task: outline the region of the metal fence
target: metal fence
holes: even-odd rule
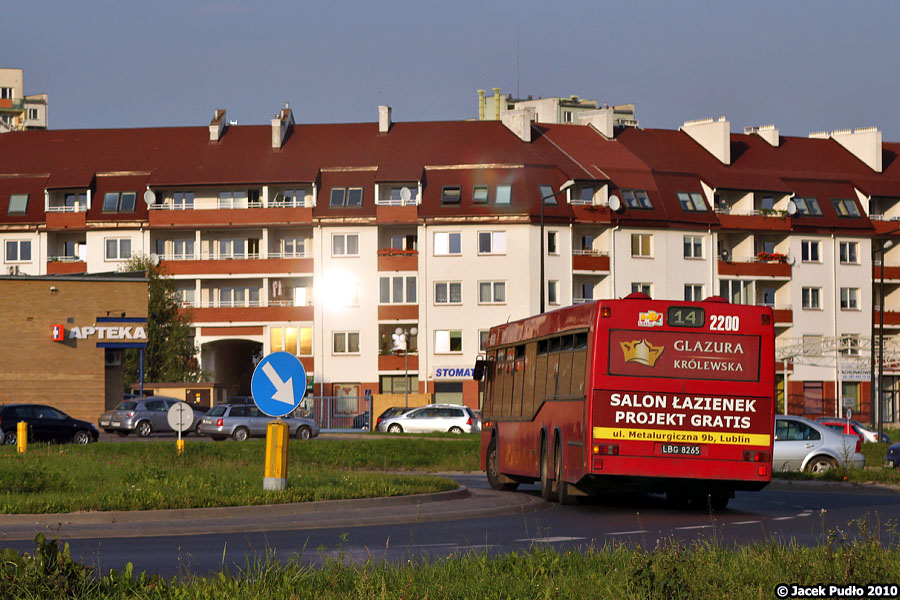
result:
[[[353,396],[347,397],[325,396],[307,396],[301,403],[296,414],[310,418],[317,422],[322,431],[362,431],[370,429],[372,406],[371,396]]]

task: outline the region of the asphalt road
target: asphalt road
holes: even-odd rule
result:
[[[726,511],[715,513],[669,508],[662,496],[639,494],[590,499],[575,507],[543,503],[536,486],[523,486],[516,493],[489,491],[483,474],[451,475],[475,495],[458,494],[451,500],[429,504],[414,503],[366,508],[320,504],[309,508],[304,520],[296,521],[287,509],[270,507],[271,517],[245,523],[222,518],[220,533],[215,521],[193,528],[191,521],[173,522],[139,532],[139,539],[99,527],[98,535],[67,539],[74,556],[103,571],[133,562],[135,569],[169,576],[180,573],[203,574],[229,567],[233,572],[245,566],[249,559],[270,556],[282,561],[293,559],[316,564],[328,559],[401,561],[424,556],[434,558],[475,551],[502,553],[547,544],[562,549],[598,548],[614,542],[652,548],[665,539],[692,540],[717,538],[724,543],[740,545],[770,539],[814,545],[832,536],[853,536],[859,532],[847,522],[865,520],[886,543],[899,543],[889,522],[900,519],[900,495],[895,490],[843,484],[776,483],[759,493],[739,493]],[[34,544],[25,539],[0,541],[0,545],[28,551]]]

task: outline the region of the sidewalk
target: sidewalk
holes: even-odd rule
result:
[[[251,506],[137,511],[119,511],[52,514],[0,515],[0,537],[4,540],[32,540],[39,532],[48,537],[61,537],[67,539],[102,538],[131,538],[155,536],[284,530],[301,530],[397,523],[426,522],[516,514],[549,508],[550,504],[532,495],[469,489],[462,486],[454,491],[410,496]]]

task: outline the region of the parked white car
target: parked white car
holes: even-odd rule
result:
[[[458,405],[433,404],[411,410],[403,414],[383,419],[377,424],[378,431],[394,433],[410,432],[419,433],[445,431],[452,433],[473,433],[478,431],[478,419],[470,408]]]
[[[833,430],[814,421],[798,416],[776,415],[775,428],[775,437],[773,447],[773,471],[806,471],[814,473],[820,473],[843,465],[851,468],[862,468],[866,462],[861,452],[861,439],[856,435],[847,435]]]

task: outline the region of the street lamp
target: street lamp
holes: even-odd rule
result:
[[[416,336],[418,332],[417,327],[412,327],[408,330],[405,330],[401,327],[397,327],[395,330],[394,344],[395,350],[403,350],[405,357],[405,382],[404,386],[405,392],[405,407],[408,408],[409,385],[408,374],[408,360],[410,336]]]
[[[881,441],[883,434],[883,390],[884,378],[883,374],[884,364],[883,352],[884,348],[884,252],[893,245],[893,240],[886,240],[885,236],[900,232],[900,227],[879,233],[879,244],[877,250],[873,243],[872,250],[872,260],[874,264],[876,255],[880,254],[879,283],[879,305],[878,360],[877,393],[874,385],[875,381],[874,347],[870,351],[870,375],[873,380],[871,386],[871,402],[873,410],[873,418],[875,422],[878,434],[878,441]],[[872,310],[872,330],[871,345],[874,345],[875,337],[875,300],[874,279],[873,277]]]
[[[572,178],[561,185],[558,191],[541,197],[540,202],[540,313],[545,313],[545,244],[544,221],[544,205],[546,200],[554,197],[564,192],[575,185],[575,181]]]

